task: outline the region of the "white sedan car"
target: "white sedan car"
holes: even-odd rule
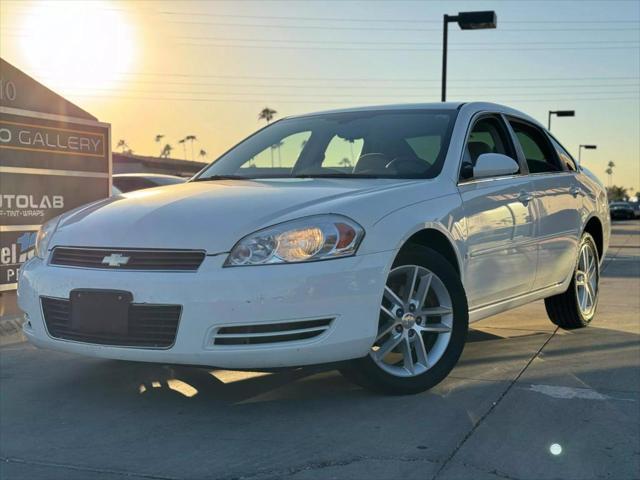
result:
[[[507,107],[486,103],[438,103],[353,109],[298,116],[277,121],[238,144],[187,183],[121,195],[82,207],[44,224],[37,237],[36,256],[23,266],[19,282],[19,303],[25,314],[24,332],[32,343],[41,347],[104,358],[255,370],[330,363],[355,382],[374,390],[398,394],[420,392],[437,384],[451,371],[463,351],[469,323],[542,298],[551,321],[563,328],[585,327],[594,317],[598,301],[600,265],[609,244],[610,220],[604,187],[590,172],[579,166],[551,134],[529,116]]]

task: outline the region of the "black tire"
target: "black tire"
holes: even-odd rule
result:
[[[596,266],[597,284],[595,299],[595,303],[591,311],[587,314],[583,313],[579,306],[576,284],[576,272],[578,268],[579,257],[575,264],[571,282],[567,290],[563,293],[545,299],[545,306],[549,319],[556,325],[564,329],[574,329],[586,327],[591,321],[596,313],[599,295],[599,284],[600,276],[598,251],[594,240],[591,234],[584,232],[578,250],[580,253],[585,245],[589,245],[596,259]]]
[[[448,292],[452,302],[453,321],[450,340],[442,356],[436,364],[420,375],[409,377],[399,377],[382,370],[369,355],[349,362],[340,371],[347,379],[367,389],[377,392],[392,395],[416,394],[427,390],[433,387],[443,380],[455,366],[464,348],[468,329],[468,306],[465,292],[459,276],[454,267],[437,251],[422,246],[408,246],[399,253],[394,263],[393,267],[405,265],[417,265],[426,268],[438,276],[445,286]]]

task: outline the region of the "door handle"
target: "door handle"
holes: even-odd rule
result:
[[[519,201],[525,205],[531,201],[534,197],[534,195],[528,192],[523,191],[519,193],[518,200]]]
[[[571,187],[570,192],[573,197],[576,197],[583,194],[583,192],[581,188],[576,186],[572,186],[574,187]]]

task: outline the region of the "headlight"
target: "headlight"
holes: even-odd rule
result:
[[[59,217],[57,217],[50,220],[41,226],[37,234],[35,242],[35,255],[42,259],[46,257],[47,252],[49,243],[52,235],[55,231],[58,225]]]
[[[304,218],[276,225],[256,232],[240,240],[231,251],[224,265],[225,267],[305,262],[350,256],[354,255],[364,235],[364,231],[360,225],[346,217],[338,215],[318,215]]]

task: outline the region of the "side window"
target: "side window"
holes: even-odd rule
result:
[[[474,166],[481,155],[487,153],[499,153],[508,156],[517,164],[516,155],[510,137],[502,120],[496,117],[491,116],[487,117],[483,117],[474,124],[466,144],[464,156],[464,162]],[[520,172],[518,164],[518,174]]]
[[[322,163],[322,168],[346,169],[350,172],[360,156],[363,148],[363,138],[346,139],[336,135],[332,137],[325,150],[324,155],[324,159]]]
[[[539,173],[563,171],[557,161],[555,153],[545,134],[539,129],[531,125],[518,121],[509,121],[512,127],[524,154],[530,173],[534,174]]]
[[[568,152],[551,136],[551,141],[555,149],[561,164],[565,170],[570,171],[577,171],[577,164]]]
[[[243,174],[251,174],[247,170],[258,171],[267,171],[264,173],[279,173],[283,171],[290,171],[296,163],[301,153],[312,132],[299,132],[283,138],[279,141],[255,155],[241,166],[239,170]]]

